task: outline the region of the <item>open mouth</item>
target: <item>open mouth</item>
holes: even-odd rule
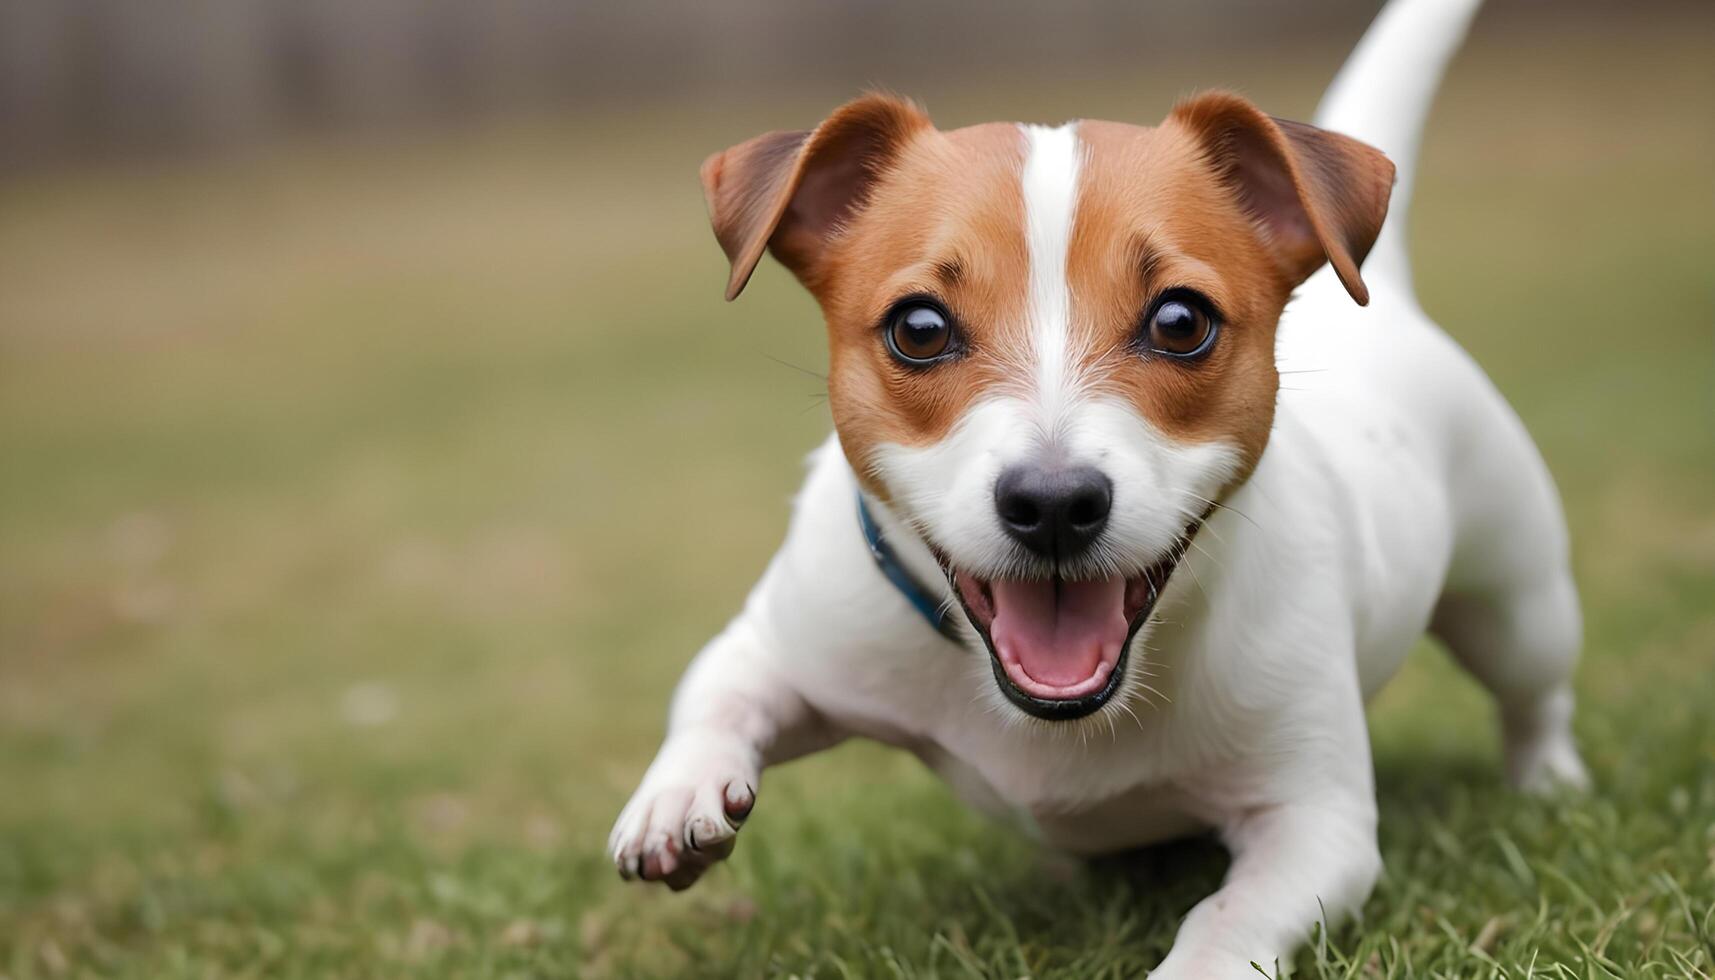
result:
[[[1051,721],[1081,718],[1101,708],[1120,687],[1132,638],[1147,620],[1201,521],[1189,526],[1163,559],[1137,575],[1089,579],[984,579],[942,562],[957,597],[989,649],[995,680],[1007,698],[1028,714]]]

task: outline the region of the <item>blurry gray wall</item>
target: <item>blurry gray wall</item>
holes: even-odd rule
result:
[[[896,76],[995,70],[1011,61],[1048,73],[1221,44],[1263,45],[1335,32],[1353,38],[1379,3],[1374,0],[1188,0],[1179,4],[1141,0],[998,0],[958,3],[911,0],[637,0],[60,0],[0,0],[0,169],[17,169],[97,156],[210,148],[301,128],[389,126],[545,108],[587,109],[645,101],[707,99],[761,86],[849,78],[871,82]],[[1535,6],[1543,15],[1564,15],[1567,0],[1516,0],[1501,6]]]

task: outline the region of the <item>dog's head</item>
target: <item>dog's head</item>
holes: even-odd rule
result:
[[[716,235],[732,264],[727,298],[740,293],[765,249],[771,251],[819,301],[830,333],[830,406],[844,451],[861,482],[928,541],[990,653],[998,686],[1011,702],[1038,718],[1075,718],[1097,710],[1119,689],[1128,648],[1201,520],[1257,463],[1269,437],[1276,401],[1275,328],[1291,290],[1326,261],[1359,304],[1368,300],[1358,269],[1385,217],[1394,168],[1376,149],[1330,132],[1271,118],[1235,95],[1210,94],[1181,104],[1155,129],[1089,120],[1054,128],[992,123],[943,133],[908,101],[873,94],[844,105],[813,131],[770,133],[709,157],[701,173]]]

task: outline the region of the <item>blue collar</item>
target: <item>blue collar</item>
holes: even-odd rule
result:
[[[955,640],[960,639],[950,605],[942,602],[933,592],[922,585],[900,561],[892,548],[883,537],[881,529],[874,519],[861,492],[857,494],[857,517],[866,542],[879,570],[930,625],[945,637]]]

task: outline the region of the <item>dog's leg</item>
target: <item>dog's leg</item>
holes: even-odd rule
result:
[[[622,810],[609,839],[609,852],[622,876],[663,881],[676,890],[686,888],[711,866],[731,854],[737,831],[754,806],[762,768],[830,745],[838,738],[804,700],[776,674],[748,610],[706,646],[693,662],[675,692],[667,736],[629,804]]]
[[[1258,976],[1251,963],[1262,965],[1271,977],[1276,975],[1275,960],[1285,965],[1318,922],[1335,923],[1358,909],[1372,889],[1382,867],[1376,841],[1376,815],[1373,802],[1361,794],[1346,794],[1254,809],[1224,829],[1223,837],[1232,854],[1232,863],[1222,887],[1193,908],[1184,921],[1167,958],[1150,976],[1152,980],[1222,980]]]
[[[1583,789],[1589,780],[1574,741],[1571,728],[1574,698],[1570,682],[1580,649],[1581,627],[1577,597],[1568,572],[1558,569],[1492,591],[1444,594],[1436,608],[1430,629],[1448,645],[1456,660],[1494,694],[1499,705],[1507,776],[1513,784],[1530,792],[1547,792],[1558,788]]]
[[[1457,434],[1461,463],[1448,477],[1457,533],[1446,580],[1429,628],[1446,643],[1455,659],[1494,695],[1499,707],[1507,775],[1514,784],[1532,792],[1585,788],[1589,780],[1572,738],[1573,691],[1571,681],[1582,642],[1582,621],[1570,564],[1568,532],[1559,497],[1547,469],[1521,422],[1484,378],[1472,376],[1458,396],[1463,413]]]

